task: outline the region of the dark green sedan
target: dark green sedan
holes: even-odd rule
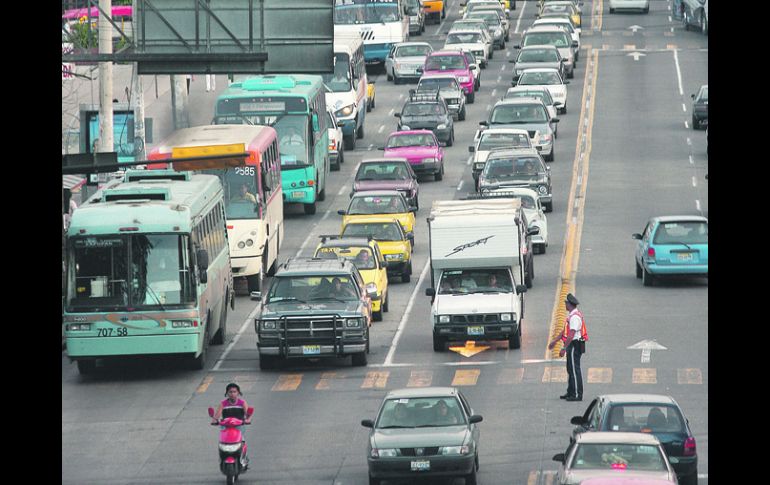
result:
[[[394,390],[387,394],[381,406],[376,420],[363,420],[360,424],[371,429],[369,437],[368,452],[369,484],[377,485],[384,479],[412,479],[416,477],[443,477],[458,476],[464,478],[466,485],[476,485],[476,473],[479,467],[478,448],[480,431],[477,425],[483,418],[475,413],[459,390],[448,387],[429,387]]]

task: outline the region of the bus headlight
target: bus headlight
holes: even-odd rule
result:
[[[90,331],[91,329],[91,324],[89,323],[84,323],[82,324],[70,324],[67,326],[67,330],[70,331]]]

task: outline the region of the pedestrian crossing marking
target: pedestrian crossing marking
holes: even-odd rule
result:
[[[480,369],[469,369],[465,370],[456,370],[451,386],[475,386],[477,382],[478,378],[480,374]]]
[[[545,367],[542,382],[546,383],[551,381],[551,383],[556,382],[567,383],[567,375],[566,368],[562,366],[558,367]]]
[[[361,387],[362,389],[381,388],[385,388],[387,383],[388,378],[390,373],[389,371],[369,371]]]
[[[613,376],[612,368],[589,368],[588,371],[587,383],[612,383],[612,374]]]
[[[624,44],[623,49],[624,50],[628,51],[632,50],[636,50],[636,48],[635,44]]]
[[[677,369],[677,380],[678,384],[702,384],[702,375],[700,369],[694,368],[683,368]]]
[[[667,44],[666,47],[667,50],[677,50],[677,45],[675,44]]]
[[[407,387],[429,387],[432,382],[433,371],[411,371],[411,375],[407,384]]]
[[[286,374],[279,376],[278,381],[274,385],[271,390],[274,391],[295,391],[299,386],[302,380],[303,374]]]
[[[503,369],[498,376],[496,383],[499,385],[503,385],[516,384],[521,383],[523,378],[524,368],[517,369]]]
[[[328,390],[330,387],[330,380],[337,378],[337,374],[334,372],[326,372],[322,374],[321,378],[315,387],[316,390]]]
[[[656,369],[652,368],[634,368],[633,371],[632,383],[637,384],[653,384],[657,383]]]
[[[527,485],[553,485],[555,477],[556,477],[557,471],[552,470],[548,471],[531,471],[528,476]]]

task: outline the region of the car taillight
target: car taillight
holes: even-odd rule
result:
[[[647,254],[649,258],[655,258],[655,249],[650,247],[651,248],[648,248]]]
[[[684,447],[684,456],[695,456],[696,454],[696,442],[694,437],[690,437],[685,440]]]

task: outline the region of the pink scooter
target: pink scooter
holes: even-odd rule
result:
[[[221,426],[225,427],[220,432],[219,445],[220,469],[223,474],[226,475],[227,485],[232,485],[237,481],[240,474],[248,469],[247,446],[238,427],[247,423],[243,420],[233,417],[227,417],[219,420],[217,423],[210,423],[214,426]],[[214,408],[210,407],[208,409],[209,416],[213,418],[215,414]],[[254,413],[254,407],[249,407],[247,413],[248,418]]]

